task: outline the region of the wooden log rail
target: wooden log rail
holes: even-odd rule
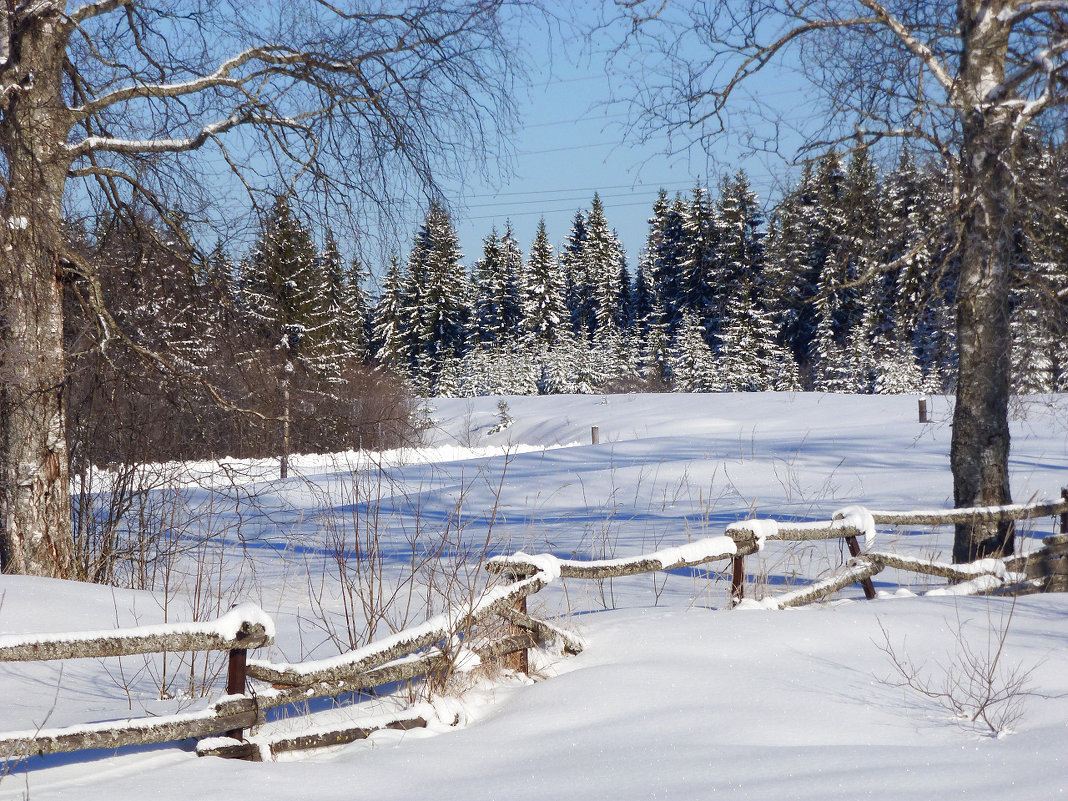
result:
[[[959,523],[982,522],[1003,522],[1025,520],[1057,515],[1068,516],[1068,495],[1064,495],[1060,501],[1045,501],[1028,504],[967,508],[938,511],[908,512],[870,511],[876,524],[896,526],[907,525],[939,526]],[[1061,525],[1063,530],[1065,523],[1062,518]]]
[[[829,521],[786,523],[773,520],[751,520],[729,524],[726,534],[735,540],[738,550],[732,564],[731,600],[733,604],[737,604],[744,598],[744,556],[762,549],[766,540],[791,541],[808,541],[830,539],[844,539],[852,558],[858,558],[862,553],[858,538],[861,534],[868,540],[874,533],[874,521],[867,511],[859,507],[850,507],[841,511],[838,517]],[[877,596],[869,574],[858,577],[867,599],[872,600]]]
[[[486,565],[486,570],[491,573],[512,576],[524,576],[533,574],[549,565],[562,578],[572,578],[598,580],[697,566],[713,561],[731,558],[739,551],[736,543],[729,537],[715,537],[700,540],[681,546],[664,549],[645,555],[628,558],[588,561],[559,559],[550,555],[531,556],[521,553],[510,556],[500,556],[490,559]]]
[[[809,604],[822,599],[846,586],[868,580],[883,569],[883,565],[875,560],[860,557],[849,561],[840,569],[827,578],[801,588],[767,599],[764,605],[773,608],[784,609]]]
[[[273,643],[274,633],[273,622],[255,605],[241,604],[214,621],[199,623],[161,624],[106,631],[20,635],[0,635],[0,662],[58,660],[127,656],[162,652],[207,651],[258,648]]]
[[[153,744],[226,733],[236,730],[243,730],[261,722],[255,700],[244,696],[225,698],[202,711],[163,716],[112,721],[51,729],[42,729],[0,734],[0,757],[4,760],[16,760],[35,755],[70,752],[91,749],[113,749],[129,745]]]
[[[292,666],[246,661],[247,649],[273,644],[274,622],[254,606],[244,604],[213,622],[139,627],[123,630],[0,637],[0,661],[15,661],[113,657],[171,651],[230,650],[227,696],[203,710],[178,714],[0,734],[0,760],[15,760],[34,755],[167,742],[195,737],[228,738],[233,746],[214,745],[204,753],[255,758],[263,748],[272,753],[302,746],[302,739],[252,747],[243,736],[244,730],[264,722],[268,709],[381,686],[447,669],[451,657],[436,645],[496,614],[511,613],[515,601],[541,589],[556,576],[552,571],[539,570],[535,575],[492,590],[456,614],[438,616],[417,627],[340,657]],[[530,616],[509,617],[524,633],[502,637],[474,652],[480,660],[495,660],[552,639],[562,640],[566,650],[576,654],[583,647],[580,639]],[[324,745],[358,738],[377,728],[396,728],[401,723],[387,722],[383,726],[322,734],[306,742]],[[245,696],[247,676],[277,684]]]

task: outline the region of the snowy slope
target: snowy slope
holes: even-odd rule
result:
[[[110,754],[39,757],[0,780],[0,798],[241,798],[252,788],[264,799],[434,796],[443,799],[560,798],[888,798],[1053,798],[1065,793],[1068,706],[1068,598],[1049,596],[1021,598],[1009,626],[1006,663],[1034,669],[1032,689],[1014,733],[997,739],[952,721],[944,710],[883,680],[892,672],[880,625],[898,650],[933,669],[959,646],[957,634],[980,647],[1003,624],[1009,600],[896,597],[902,578],[889,570],[875,578],[884,598],[789,612],[722,610],[726,587],[713,568],[597,583],[566,581],[531,604],[587,639],[583,654],[543,665],[544,682],[503,682],[437,703],[438,717],[426,731],[381,732],[360,743],[266,765],[195,758],[190,743]],[[950,506],[948,401],[933,398],[935,424],[918,424],[914,398],[767,394],[507,398],[513,426],[492,436],[497,398],[434,401],[435,430],[423,455],[390,456],[387,479],[379,482],[386,579],[402,583],[413,536],[448,541],[447,559],[488,543],[490,553],[524,550],[585,559],[627,556],[721,534],[727,523],[755,514],[815,520],[853,502],[891,510]],[[322,632],[315,610],[337,600],[315,589],[328,573],[331,526],[362,509],[354,456],[301,457],[298,475],[284,482],[250,474],[237,493],[213,465],[202,465],[189,503],[226,522],[216,542],[229,593],[261,604],[278,622],[278,643],[268,655],[291,660],[338,653]],[[157,700],[163,666],[129,658],[120,669],[113,661],[0,667],[4,730],[96,720],[205,705],[206,699]],[[0,577],[0,633],[88,629],[186,619],[197,599],[186,583],[154,594],[5,576]],[[1013,423],[1013,491],[1016,501],[1055,496],[1068,480],[1068,397],[1035,399],[1019,407]],[[832,569],[843,557],[838,543],[793,546],[773,543],[748,561],[749,593],[774,592]],[[916,555],[949,555],[951,531],[881,531],[878,548]],[[1030,527],[1036,538],[1054,531],[1048,518]],[[601,445],[589,446],[589,426],[600,426]]]

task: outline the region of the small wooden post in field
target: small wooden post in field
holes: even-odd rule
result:
[[[232,649],[229,653],[226,691],[228,695],[244,695],[246,686],[246,673],[247,649]],[[240,740],[243,740],[243,729],[235,729],[225,732],[227,736]]]
[[[1068,511],[1066,511],[1061,513],[1060,518],[1060,534],[1068,534]],[[1063,487],[1061,494],[1062,500],[1068,503],[1068,487]]]
[[[599,426],[593,425],[591,428],[591,444],[595,445],[599,444]]]
[[[850,535],[845,538],[850,555],[855,558],[861,555],[861,549],[856,536]],[[876,597],[876,592],[872,581],[870,577],[860,580],[867,600],[874,600]]]
[[[918,400],[918,418],[920,423],[927,423],[931,422],[928,416],[927,401],[924,397]]]

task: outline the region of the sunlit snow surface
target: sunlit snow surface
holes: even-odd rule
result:
[[[889,799],[1061,797],[1068,784],[1068,597],[1053,595],[1020,598],[1010,624],[1006,663],[1034,669],[1032,690],[1013,734],[997,739],[953,722],[942,709],[883,680],[891,673],[882,628],[900,652],[936,672],[961,637],[982,645],[1009,612],[1008,599],[915,596],[945,583],[886,570],[874,578],[881,599],[866,604],[858,587],[843,591],[844,602],[796,611],[725,610],[725,561],[655,577],[642,576],[601,583],[559,580],[531,600],[531,609],[584,636],[586,651],[568,659],[541,655],[541,681],[502,681],[433,703],[428,730],[379,732],[363,742],[259,765],[195,757],[191,742],[125,751],[35,758],[0,780],[0,798],[169,799],[240,797],[405,799],[428,794],[440,799],[593,798]],[[254,601],[276,619],[278,643],[255,656],[282,662],[337,655],[329,634],[343,632],[336,553],[356,554],[354,535],[376,519],[383,586],[405,590],[409,623],[420,623],[436,608],[433,593],[403,579],[429,547],[447,563],[521,551],[572,559],[618,559],[722,535],[728,523],[753,517],[812,522],[850,505],[889,510],[936,509],[953,505],[948,461],[951,409],[946,398],[930,399],[934,423],[918,424],[916,398],[769,394],[508,397],[512,426],[494,435],[498,398],[434,400],[425,448],[396,453],[296,457],[289,480],[279,481],[273,460],[173,466],[181,494],[179,539],[190,551],[154,593],[0,576],[0,634],[86,630],[214,617],[211,585],[225,610],[232,601]],[[9,731],[204,708],[209,699],[186,697],[190,676],[170,663],[142,658],[3,666],[2,728]],[[1057,497],[1068,480],[1068,396],[1033,398],[1013,407],[1012,492],[1016,502]],[[770,541],[747,561],[748,595],[782,592],[830,572],[846,558],[838,541],[791,544]],[[877,549],[949,562],[952,530],[879,528]],[[1056,529],[1048,517],[1023,526],[1026,549]],[[403,703],[388,699],[355,706],[370,719]],[[600,427],[600,445],[589,445],[592,425]],[[352,706],[326,715],[354,717]],[[175,699],[159,701],[161,684]]]

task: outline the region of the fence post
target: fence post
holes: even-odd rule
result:
[[[246,686],[246,673],[247,649],[232,649],[229,653],[226,691],[228,695],[244,695]],[[240,740],[243,740],[243,729],[235,729],[226,732],[227,736]]]
[[[599,445],[599,426],[593,425],[591,428],[591,444],[595,445]]]
[[[1060,534],[1068,534],[1068,510],[1065,511],[1060,514]],[[1061,493],[1061,497],[1064,502],[1068,503],[1068,487],[1063,487]]]
[[[739,554],[732,557],[732,576],[730,594],[732,607],[736,605],[744,598],[744,555]]]
[[[855,558],[861,555],[861,550],[856,535],[850,535],[845,538],[850,555]],[[864,591],[866,600],[872,600],[876,598],[876,592],[871,578],[867,577],[860,581]]]
[[[524,674],[529,675],[529,649],[524,649],[513,654],[509,655],[506,666],[511,669]],[[528,610],[526,596],[523,596],[514,602],[513,609],[521,614],[526,615]],[[512,632],[527,635],[530,633],[517,626],[512,626]],[[525,578],[525,576],[508,575],[508,582],[514,582]]]
[[[927,402],[925,398],[918,400],[918,418],[920,423],[926,423],[930,422],[928,415]]]

